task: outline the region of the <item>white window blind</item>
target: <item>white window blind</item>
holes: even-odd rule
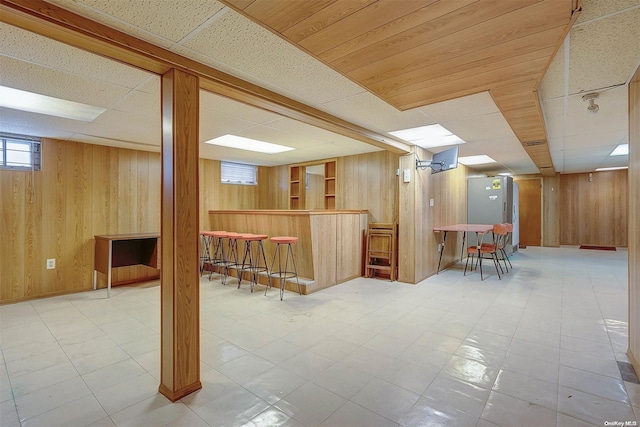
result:
[[[230,162],[221,162],[221,182],[228,184],[257,185],[257,166]]]
[[[39,138],[26,136],[0,133],[0,169],[23,170],[29,170],[39,171],[41,168],[41,143]]]

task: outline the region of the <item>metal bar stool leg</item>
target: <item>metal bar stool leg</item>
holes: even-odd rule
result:
[[[277,237],[272,237],[271,241],[276,244],[276,248],[274,252],[274,257],[271,266],[271,271],[268,275],[269,279],[276,278],[279,280],[280,294],[280,300],[283,300],[284,294],[286,287],[286,279],[293,279],[295,276],[299,294],[302,295],[297,271],[297,267],[295,263],[295,258],[292,249],[292,244],[298,241],[298,237],[279,236]],[[281,246],[287,244],[287,251],[285,257],[285,262],[284,269],[282,268],[281,251]],[[274,272],[274,266],[277,258],[278,262],[278,270]],[[293,271],[289,271],[289,258],[293,266]],[[265,292],[265,297],[268,289],[268,286]]]

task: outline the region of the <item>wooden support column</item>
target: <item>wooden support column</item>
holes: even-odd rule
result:
[[[198,221],[199,101],[199,82],[197,77],[182,71],[173,69],[162,75],[162,130],[161,242],[161,381],[159,392],[173,402],[201,388],[200,375],[199,312]]]

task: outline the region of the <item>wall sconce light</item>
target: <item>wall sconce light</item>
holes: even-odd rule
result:
[[[588,111],[595,114],[599,111],[599,105],[595,103],[595,99],[599,97],[598,93],[593,92],[582,96],[582,100],[590,102],[587,108]]]

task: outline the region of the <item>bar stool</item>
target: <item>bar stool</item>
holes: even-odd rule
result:
[[[298,243],[298,237],[283,236],[271,237],[271,242],[276,244],[276,247],[270,271],[269,278],[278,278],[280,282],[280,300],[283,300],[286,279],[296,278],[297,285],[299,294],[302,295],[294,256],[292,250],[292,244]],[[287,252],[285,256],[284,270],[282,267],[281,252],[281,245],[287,244]],[[278,270],[274,272],[274,265],[277,258],[278,262]],[[289,259],[293,266],[293,271],[289,271]],[[268,288],[271,287],[271,280],[269,280],[269,285],[265,290],[265,296],[266,296]]]
[[[215,267],[217,267],[220,274],[223,275],[222,271],[225,267],[226,258],[225,260],[224,242],[224,238],[226,238],[228,234],[226,231],[211,231],[211,237],[210,246],[213,245],[213,256],[210,260],[210,264],[212,267],[209,273],[209,280],[211,280],[214,272]]]
[[[228,249],[225,255],[225,259],[224,264],[222,282],[225,286],[231,268],[238,268],[239,265],[238,260],[238,251],[237,242],[240,238],[241,234],[233,232],[227,232],[226,238],[228,239]]]
[[[258,284],[259,272],[266,272],[267,276],[269,276],[265,253],[262,242],[268,238],[268,235],[245,234],[241,234],[239,239],[245,242],[245,248],[242,262],[238,271],[238,290],[240,287],[244,272],[247,271],[251,273],[252,278],[250,288],[252,293],[254,286]]]
[[[200,265],[200,276],[202,276],[206,265],[211,263],[211,258],[210,247],[213,236],[212,231],[200,231],[201,242]]]

